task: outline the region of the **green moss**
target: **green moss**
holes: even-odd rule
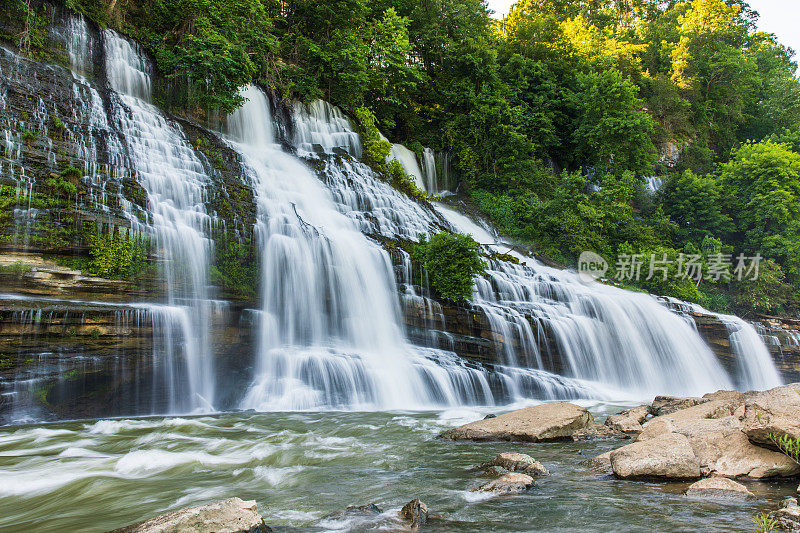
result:
[[[25,144],[30,148],[35,140],[37,139],[37,135],[33,132],[27,129],[25,129],[22,134],[22,139]]]
[[[51,134],[53,138],[58,139],[62,139],[65,129],[65,125],[58,116],[54,115],[50,115],[51,123]]]
[[[15,277],[20,278],[25,274],[31,271],[31,267],[21,262],[16,262],[10,265],[0,265],[0,275],[10,275]]]
[[[14,367],[16,363],[16,358],[13,354],[0,353],[0,371],[8,370]]]
[[[250,238],[241,241],[232,239],[228,240],[221,238],[215,242],[214,262],[210,269],[211,281],[220,287],[227,295],[238,299],[249,300],[256,296],[258,281],[258,264]]]

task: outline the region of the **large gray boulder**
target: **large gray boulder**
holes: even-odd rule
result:
[[[770,434],[774,434],[779,436],[788,435],[793,438],[800,438],[800,382],[771,389],[767,391],[756,393],[746,399],[743,423],[743,430],[751,441],[758,444],[771,445]]]
[[[272,531],[264,522],[261,516],[257,511],[257,505],[255,501],[244,501],[238,498],[232,498],[204,505],[177,510],[145,521],[116,530],[111,533],[266,533]]]
[[[491,441],[540,442],[574,440],[596,436],[607,436],[613,433],[610,429],[596,423],[591,415],[585,408],[565,402],[549,403],[522,409],[463,425],[445,432],[441,437],[454,440]]]
[[[793,476],[800,473],[800,466],[781,453],[753,444],[743,431],[743,425],[740,419],[745,414],[744,397],[736,394],[720,399],[710,400],[686,409],[654,418],[645,423],[643,430],[637,438],[637,442],[645,442],[668,435],[678,434],[687,438],[696,458],[703,476],[716,475],[731,477],[743,477],[760,478]]]
[[[687,437],[674,432],[654,437],[648,440],[635,442],[613,451],[610,454],[611,467],[615,475],[623,479],[640,478],[693,479],[701,477],[700,464]]]

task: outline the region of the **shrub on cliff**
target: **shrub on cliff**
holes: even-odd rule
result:
[[[431,238],[429,242],[423,239],[414,250],[415,259],[421,262],[427,273],[430,286],[439,296],[457,301],[467,298],[472,294],[472,290],[476,276],[483,275],[486,267],[481,257],[479,244],[468,235],[459,234],[439,233]]]

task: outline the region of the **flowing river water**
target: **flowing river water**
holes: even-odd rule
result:
[[[693,499],[682,494],[688,484],[618,481],[586,460],[625,443],[618,440],[544,444],[454,443],[436,438],[446,428],[483,417],[489,410],[458,409],[435,412],[234,413],[194,417],[133,418],[80,421],[0,428],[0,531],[107,531],[171,510],[234,496],[256,500],[266,523],[278,531],[347,531],[398,530],[397,509],[416,496],[443,518],[431,520],[425,531],[754,531],[750,516],[796,490],[789,482],[747,482],[759,500],[731,502]],[[532,490],[517,496],[482,499],[467,490],[482,480],[471,468],[506,450],[529,453],[551,470],[551,476],[538,478]],[[374,502],[384,513],[372,516],[335,516],[349,505],[365,505]],[[586,404],[599,418],[624,406],[618,404]]]

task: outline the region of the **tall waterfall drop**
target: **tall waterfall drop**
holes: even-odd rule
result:
[[[148,207],[152,218],[142,225],[132,216],[133,227],[147,234],[152,234],[165,256],[165,276],[169,306],[181,306],[180,313],[185,315],[183,333],[183,364],[173,353],[178,346],[171,345],[162,366],[164,386],[175,392],[185,372],[188,383],[188,394],[173,396],[172,411],[212,410],[214,404],[215,384],[208,332],[210,308],[208,285],[209,256],[211,244],[208,235],[213,221],[205,209],[205,168],[179,128],[168,119],[151,103],[151,65],[139,48],[110,29],[103,32],[106,72],[109,84],[118,98],[112,118],[124,141],[127,157],[139,183],[147,193]]]
[[[258,232],[262,255],[262,323],[255,378],[240,407],[264,410],[280,410],[322,408],[409,409],[462,404],[496,404],[488,372],[458,363],[454,354],[413,347],[405,341],[400,327],[394,274],[388,254],[379,246],[366,238],[354,221],[339,210],[333,196],[302,161],[282,151],[273,140],[269,102],[261,90],[251,86],[242,92],[248,102],[228,118],[228,131],[234,148],[242,154],[249,169],[258,200]],[[499,374],[514,398],[526,396],[521,388],[539,380],[539,390],[548,387],[572,395],[583,385],[562,383],[556,375],[536,380],[537,372],[511,368],[509,375]],[[508,401],[508,395],[498,400]]]

